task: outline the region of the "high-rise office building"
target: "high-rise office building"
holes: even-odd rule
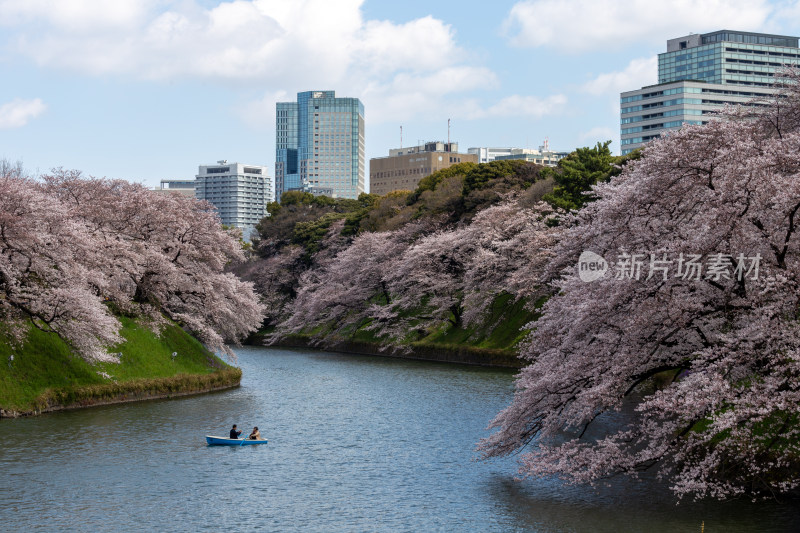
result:
[[[726,104],[758,105],[774,96],[774,74],[783,66],[800,64],[800,50],[797,37],[722,30],[711,33],[691,35],[667,40],[667,52],[658,55],[658,84],[621,93],[621,134],[622,154],[626,154],[668,131],[679,128],[684,124],[704,124]]]
[[[268,168],[264,166],[246,165],[238,163],[230,163],[226,160],[221,160],[215,165],[201,165],[195,180],[195,198],[208,201],[214,206],[223,224],[237,227],[243,230],[246,239],[249,232],[263,217],[267,216],[267,204],[275,200],[274,182],[268,177]]]
[[[296,102],[277,102],[276,107],[276,152],[275,175],[277,197],[288,190],[301,190],[343,198],[355,198],[366,190],[365,175],[365,134],[364,107],[358,98],[337,98],[334,91],[309,91],[298,93]]]

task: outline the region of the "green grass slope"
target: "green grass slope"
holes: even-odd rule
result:
[[[351,330],[343,335],[330,334],[325,326],[284,337],[276,345],[318,347],[322,346],[346,352],[388,355],[488,366],[519,368],[524,364],[518,357],[518,343],[529,333],[525,326],[540,316],[538,310],[545,303],[545,298],[535,302],[533,310],[529,309],[524,299],[516,299],[507,292],[497,296],[480,323],[469,327],[456,327],[450,324],[440,329],[421,335],[416,332],[424,330],[424,321],[418,321],[419,330],[410,332],[406,338],[395,339],[377,335],[365,325],[355,331]],[[250,337],[247,342],[256,345],[262,344],[266,335],[273,333],[273,329],[262,331]],[[417,313],[413,311],[407,313],[407,317],[414,317]]]
[[[158,336],[128,317],[120,317],[123,327],[120,334],[127,340],[110,350],[121,354],[121,364],[102,363],[91,365],[72,353],[69,345],[55,335],[32,327],[23,346],[14,346],[0,330],[0,407],[5,415],[23,414],[61,407],[72,407],[153,397],[161,397],[210,390],[238,384],[241,376],[241,371],[226,364],[178,326],[170,325]]]
[[[517,344],[525,335],[528,331],[523,329],[525,325],[538,318],[538,314],[532,312],[527,309],[525,300],[515,300],[513,296],[506,292],[497,296],[488,310],[484,320],[477,326],[468,328],[449,326],[443,330],[435,332],[417,341],[418,344],[437,345],[450,345],[469,346],[475,348],[502,350],[515,350]]]

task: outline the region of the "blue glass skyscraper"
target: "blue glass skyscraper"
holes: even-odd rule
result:
[[[667,45],[668,51],[658,55],[659,83],[667,83],[684,80],[694,80],[717,84],[727,84],[762,87],[773,87],[775,71],[788,64],[792,65],[798,62],[798,37],[723,30],[710,33],[689,35],[685,37],[668,40]]]
[[[365,152],[364,107],[358,98],[337,98],[334,91],[308,91],[298,93],[296,102],[277,102],[276,107],[276,152],[275,175],[277,196],[288,190],[302,190],[342,198],[355,198],[365,190]]]
[[[688,124],[703,124],[714,118],[724,105],[762,105],[773,99],[775,75],[783,67],[800,65],[800,50],[797,37],[726,30],[693,35],[667,40],[667,52],[658,55],[658,84],[620,94],[622,154],[626,154],[667,133]]]

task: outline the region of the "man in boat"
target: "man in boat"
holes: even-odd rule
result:
[[[243,431],[237,430],[237,426],[235,423],[230,431],[230,435],[229,435],[231,439],[238,439],[242,432]]]
[[[249,439],[254,440],[262,440],[261,437],[260,432],[258,429],[258,427],[254,427],[253,430],[249,436]]]

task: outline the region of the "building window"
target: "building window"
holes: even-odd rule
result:
[[[206,172],[208,173],[206,174],[221,174],[226,173],[230,171],[230,167],[217,167],[215,168],[207,168]]]

